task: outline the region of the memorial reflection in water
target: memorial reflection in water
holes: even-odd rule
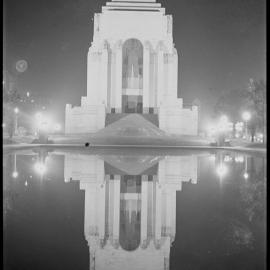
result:
[[[266,220],[266,158],[262,155],[245,155],[239,152],[223,151],[175,151],[132,149],[59,149],[36,148],[32,150],[18,151],[4,155],[3,163],[4,173],[4,214],[6,254],[6,265],[10,270],[15,265],[20,265],[20,269],[93,269],[97,270],[118,269],[191,269],[217,269],[226,261],[220,269],[266,269],[264,262],[266,247],[266,232],[265,228]]]
[[[65,157],[64,173],[65,181],[74,180],[80,181],[80,189],[85,191],[85,205],[84,228],[85,237],[88,243],[90,256],[90,269],[169,269],[170,248],[175,238],[176,228],[176,191],[181,191],[183,182],[197,183],[198,156],[193,155],[181,156],[137,156],[115,155],[94,156],[83,154],[75,154],[67,153]]]

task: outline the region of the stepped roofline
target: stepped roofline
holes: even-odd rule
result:
[[[160,12],[165,15],[165,8],[162,8],[160,3],[156,3],[156,0],[127,0],[129,1],[123,0],[112,0],[111,2],[107,2],[105,7],[104,5],[102,8],[102,12],[121,11],[137,11],[156,12]]]

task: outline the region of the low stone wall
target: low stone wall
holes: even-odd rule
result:
[[[69,104],[66,105],[65,124],[65,134],[91,133],[95,132],[105,127],[105,106],[103,105],[91,105],[79,107],[73,107]]]
[[[172,134],[185,135],[193,135],[197,136],[198,134],[198,108],[197,106],[193,106],[190,108],[182,108],[178,106],[161,106],[159,110],[159,128],[167,132]]]

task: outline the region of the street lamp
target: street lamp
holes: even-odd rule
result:
[[[14,108],[15,118],[15,134],[19,133],[18,132],[18,116],[19,110],[16,106],[16,108]]]
[[[247,111],[245,111],[244,113],[243,111],[242,117],[245,122],[245,133],[247,139],[248,136],[248,131],[247,124],[248,122],[251,118],[251,113]]]
[[[47,168],[46,167],[45,163],[38,161],[39,162],[35,163],[34,167],[36,172],[42,176],[46,171]]]

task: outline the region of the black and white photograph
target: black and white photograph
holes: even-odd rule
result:
[[[3,270],[258,270],[266,270],[267,244],[267,170],[266,31],[266,0],[20,0],[3,0],[3,79],[2,110],[3,172]]]

